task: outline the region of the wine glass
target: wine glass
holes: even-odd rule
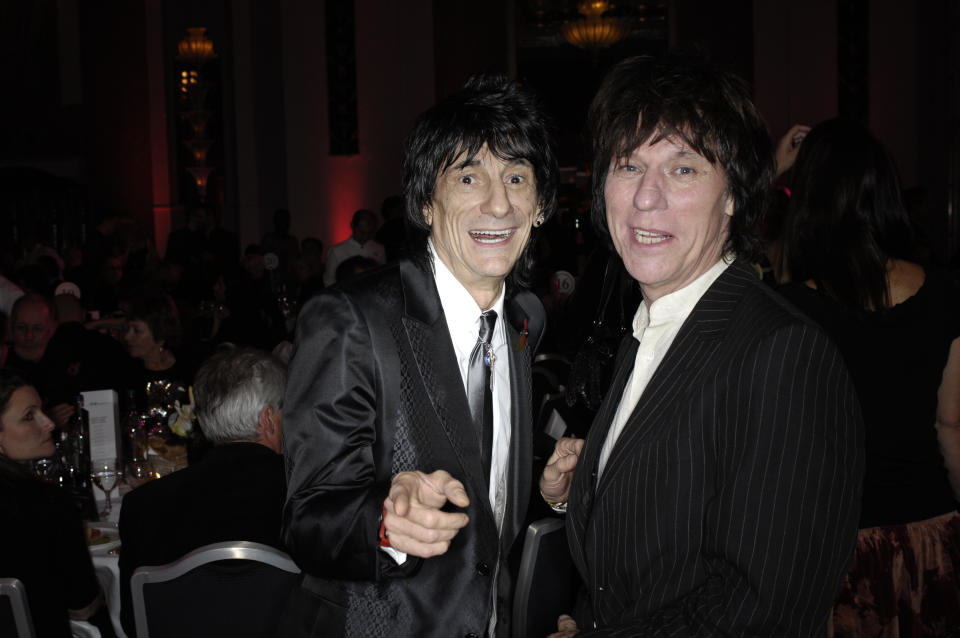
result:
[[[56,474],[58,469],[55,463],[54,457],[49,456],[33,459],[33,468],[34,474],[40,481],[51,483],[56,482],[57,478]]]
[[[123,475],[123,462],[115,458],[109,459],[94,459],[91,463],[91,478],[96,486],[104,492],[105,496],[105,505],[103,510],[99,514],[102,521],[108,518],[111,512],[111,493]]]

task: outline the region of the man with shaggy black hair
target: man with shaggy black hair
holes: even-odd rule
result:
[[[500,77],[475,77],[461,90],[420,115],[407,139],[403,167],[409,255],[395,264],[358,277],[312,299],[301,312],[285,405],[289,495],[283,519],[288,550],[307,574],[282,627],[282,636],[396,636],[509,635],[511,585],[505,559],[520,534],[528,502],[532,456],[531,360],[543,328],[543,309],[536,297],[513,286],[528,270],[531,237],[556,208],[557,165],[543,119],[528,94]]]

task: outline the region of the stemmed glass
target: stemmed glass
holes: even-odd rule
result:
[[[109,459],[94,459],[91,463],[91,478],[96,486],[104,492],[105,496],[105,505],[103,510],[99,514],[101,519],[107,519],[111,512],[111,493],[123,475],[123,462],[115,458]]]
[[[44,457],[33,459],[33,470],[36,477],[44,482],[52,483],[57,481],[56,473],[58,468],[56,466],[54,456]]]

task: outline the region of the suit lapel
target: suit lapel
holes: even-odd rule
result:
[[[724,271],[704,294],[687,318],[637,403],[610,455],[596,490],[599,495],[622,468],[630,464],[635,446],[673,424],[672,414],[681,408],[680,400],[704,371],[711,368],[709,364],[729,326],[729,321],[746,285],[756,279],[748,265],[736,262]]]
[[[422,382],[437,419],[465,473],[462,479],[472,499],[478,494],[492,516],[486,485],[481,468],[479,442],[472,425],[472,420],[455,354],[433,276],[404,259],[401,263],[401,280],[404,292],[405,312],[403,323]]]
[[[590,578],[586,557],[587,528],[596,522],[591,517],[594,502],[613,481],[619,472],[631,464],[635,447],[664,428],[671,427],[670,414],[680,407],[679,402],[694,381],[707,369],[729,327],[734,310],[746,287],[757,280],[750,266],[738,260],[724,271],[698,302],[684,323],[634,409],[611,453],[598,484],[594,480],[601,450],[634,365],[639,343],[629,335],[619,354],[614,380],[589,432],[580,465],[589,472],[584,476],[579,469],[575,474],[571,498],[574,506],[568,520],[569,545],[575,562],[584,578]]]
[[[618,351],[614,372],[610,386],[587,434],[585,445],[575,473],[570,495],[571,507],[567,516],[568,543],[574,561],[584,578],[588,580],[588,575],[584,551],[586,527],[591,517],[595,494],[595,478],[601,450],[632,369],[639,344],[631,333],[624,338]]]
[[[522,309],[509,298],[506,302],[508,320],[506,324],[506,330],[510,369],[511,421],[510,426],[511,434],[510,451],[508,465],[507,500],[501,536],[507,547],[516,538],[525,519],[531,486],[530,469],[532,465],[532,431],[531,344],[526,343],[522,351],[517,349],[523,328],[523,318],[529,318],[525,316],[518,321],[511,310],[515,309],[522,315]],[[514,328],[519,325],[520,331]]]

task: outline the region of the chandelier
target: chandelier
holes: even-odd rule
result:
[[[200,68],[207,62],[217,57],[214,49],[213,42],[205,36],[206,27],[192,27],[187,29],[187,36],[179,42],[177,60],[189,66],[196,68]]]
[[[566,41],[580,48],[587,49],[598,49],[607,47],[625,38],[630,32],[629,24],[625,20],[614,17],[603,17],[604,13],[613,7],[605,0],[581,0],[578,6],[578,10],[585,18],[564,23],[560,29]]]

